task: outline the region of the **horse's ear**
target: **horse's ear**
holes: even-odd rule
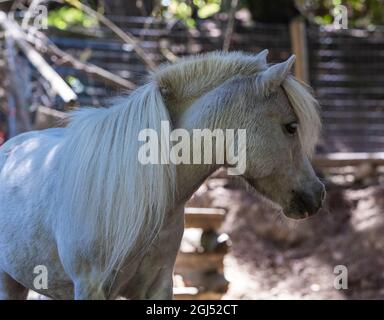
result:
[[[269,52],[268,49],[265,49],[263,50],[256,55],[256,59],[263,62],[263,64],[267,64],[267,57]]]
[[[266,70],[260,75],[262,79],[263,85],[265,86],[271,91],[281,85],[281,84],[285,79],[288,75],[291,70],[296,58],[294,54],[291,57],[284,62],[276,64],[270,67]]]

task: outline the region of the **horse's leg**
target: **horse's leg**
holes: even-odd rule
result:
[[[16,281],[6,273],[5,272],[0,270],[0,300],[26,300],[28,293],[28,289],[26,288]]]
[[[146,299],[155,300],[172,300],[173,298],[173,268],[164,268],[158,275],[155,281],[151,286],[146,294]]]
[[[89,253],[90,258],[85,257],[85,255],[79,253],[78,244],[70,242],[61,242],[59,237],[57,244],[60,259],[66,273],[71,279],[73,284],[74,294],[73,298],[76,300],[106,300],[107,298],[105,292],[100,284],[101,272],[95,265],[99,265],[99,260]],[[96,261],[90,261],[92,257]]]
[[[167,283],[164,283],[162,287],[158,288],[156,291],[149,294],[148,299],[153,300],[173,300],[173,281],[167,281]]]
[[[92,281],[88,281],[87,279],[79,279],[75,281],[75,294],[74,296],[75,300],[104,300],[106,299],[105,294],[103,290],[99,288],[97,284],[92,283]]]

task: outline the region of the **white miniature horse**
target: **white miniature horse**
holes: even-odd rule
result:
[[[308,159],[312,152],[321,127],[316,102],[304,86],[289,75],[294,59],[271,66],[266,65],[266,50],[256,56],[239,53],[215,53],[183,59],[175,64],[164,66],[152,76],[150,82],[109,108],[94,109],[86,108],[72,113],[69,127],[25,133],[10,140],[0,148],[0,299],[25,299],[29,288],[49,297],[59,299],[113,299],[121,295],[131,299],[172,299],[172,273],[184,226],[183,208],[185,202],[208,176],[223,165],[217,164],[142,165],[138,160],[139,141],[138,134],[142,129],[153,128],[160,134],[160,121],[169,121],[173,128],[194,129],[246,129],[247,134],[245,179],[258,191],[280,206],[285,215],[299,220],[319,211],[324,195],[324,187],[315,175]],[[47,271],[47,287],[34,287],[35,266],[44,266]]]

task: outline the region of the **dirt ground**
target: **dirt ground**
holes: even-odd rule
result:
[[[225,259],[225,276],[230,282],[229,290],[223,298],[232,299],[384,299],[384,186],[357,187],[347,188],[334,185],[328,187],[328,192],[325,208],[316,216],[303,221],[292,221],[284,217],[267,202],[257,195],[253,195],[237,188],[223,179],[211,179],[202,187],[191,201],[193,205],[222,207],[228,211],[223,230],[231,237],[231,250]],[[346,266],[348,271],[348,289],[335,290],[334,283],[337,274],[333,272],[336,265]]]

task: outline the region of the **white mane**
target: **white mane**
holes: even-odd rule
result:
[[[319,112],[319,106],[317,101],[309,91],[309,87],[299,81],[292,76],[288,76],[282,84],[296,115],[299,121],[299,127],[298,131],[300,140],[304,151],[308,156],[312,156],[321,131],[321,120]]]
[[[63,204],[56,216],[56,226],[62,236],[82,242],[88,253],[95,255],[102,253],[101,260],[102,284],[115,270],[121,266],[127,256],[134,256],[145,252],[158,233],[167,209],[173,199],[175,183],[175,169],[174,165],[142,165],[138,160],[138,150],[140,146],[138,140],[138,132],[145,128],[154,128],[160,134],[160,122],[170,119],[156,84],[153,82],[141,87],[112,107],[107,109],[86,108],[72,113],[67,133],[60,150],[57,177],[60,184],[56,191]],[[98,247],[92,247],[96,243]]]
[[[161,66],[157,72],[152,76],[157,82],[161,89],[171,113],[175,114],[179,114],[192,104],[192,102],[201,96],[234,76],[248,76],[255,75],[266,69],[266,55],[268,51],[264,50],[257,55],[253,55],[240,52],[223,52],[215,51],[179,59],[176,63],[172,64],[167,63]]]

